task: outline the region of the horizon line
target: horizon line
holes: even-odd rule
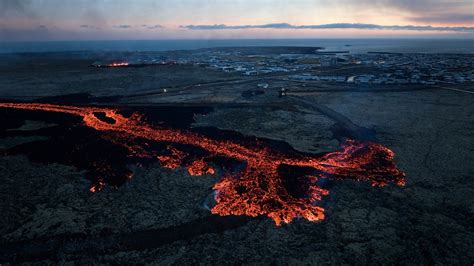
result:
[[[363,37],[354,37],[350,36],[346,37],[323,37],[311,38],[303,37],[273,38],[174,38],[152,39],[87,39],[83,40],[75,39],[51,40],[31,40],[27,41],[15,40],[4,40],[0,41],[0,43],[34,43],[57,42],[103,42],[112,41],[110,42],[119,41],[223,41],[230,40],[228,41],[249,40],[345,40],[343,39],[350,40],[407,40],[474,40],[474,35],[470,35],[468,36],[412,36],[414,37],[409,36],[397,37],[398,36],[390,37],[385,36],[377,37],[379,36]]]

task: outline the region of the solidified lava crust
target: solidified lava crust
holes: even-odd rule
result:
[[[217,140],[198,133],[183,130],[158,127],[145,122],[137,112],[128,117],[121,115],[118,109],[97,107],[82,107],[37,103],[0,103],[0,108],[9,108],[25,110],[50,112],[66,114],[82,118],[82,125],[100,132],[103,139],[125,150],[128,157],[159,161],[163,167],[174,169],[180,167],[187,167],[189,175],[198,175],[222,173],[222,178],[212,187],[215,191],[215,205],[211,210],[212,214],[223,215],[269,216],[277,225],[289,223],[294,219],[301,217],[311,221],[324,220],[324,209],[316,204],[330,192],[319,186],[317,182],[323,179],[340,180],[346,179],[369,182],[374,186],[384,186],[391,183],[401,186],[405,186],[405,174],[397,168],[393,161],[394,153],[383,145],[370,142],[360,142],[349,140],[343,143],[340,150],[321,155],[290,153],[275,150],[257,140],[252,145],[239,143],[233,140]],[[97,192],[103,189],[109,182],[107,174],[114,169],[98,161],[90,192]],[[241,168],[237,171],[229,171],[224,167],[220,167],[215,158],[224,158],[241,163]],[[164,149],[155,149],[156,144],[166,144]],[[123,175],[124,180],[131,178],[131,171]],[[291,169],[301,169],[293,178]],[[201,151],[194,154],[193,149]]]

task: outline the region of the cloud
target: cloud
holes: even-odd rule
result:
[[[284,29],[286,29],[302,27],[304,26],[296,26],[286,23],[276,23],[272,24],[252,25],[227,25],[223,24],[205,25],[190,25],[180,26],[180,28],[185,28],[191,30],[213,30],[234,29],[241,29],[262,28]]]
[[[294,25],[286,23],[272,23],[274,24],[250,25],[227,25],[223,24],[205,25],[188,25],[180,26],[180,28],[184,28],[190,30],[203,30],[246,29],[353,29],[376,30],[398,30],[421,31],[439,31],[462,32],[474,32],[474,27],[442,27],[428,26],[402,25],[381,25],[373,24],[351,23],[335,23],[331,24],[309,25]]]
[[[153,29],[159,29],[164,28],[163,26],[158,24],[154,25],[150,25],[146,24],[138,25],[135,26],[126,24],[119,24],[121,25],[117,25],[111,26],[114,28],[127,29],[135,27],[139,27],[152,30]]]
[[[116,28],[127,29],[133,27],[131,25],[123,24],[119,25],[115,25],[112,27]]]
[[[39,25],[38,27],[42,29],[46,29],[48,27],[45,25]]]
[[[99,27],[92,25],[87,24],[83,24],[79,26],[80,28],[89,29],[94,29],[96,30],[101,29]]]
[[[147,29],[159,29],[164,28],[163,26],[158,24],[154,25],[150,25],[145,24],[141,25],[140,26]]]
[[[392,11],[404,13],[408,16],[408,20],[416,22],[427,23],[462,24],[469,25],[474,23],[474,17],[473,13],[474,7],[474,1],[470,0],[357,0],[354,4],[362,5],[366,8],[381,9],[388,9]],[[342,5],[345,0],[333,0],[338,2]]]
[[[408,18],[409,20],[417,22],[426,23],[444,23],[448,24],[453,23],[453,24],[460,23],[464,23],[469,22],[470,24],[474,23],[474,14],[440,14],[436,15],[422,16],[416,17],[412,17]]]

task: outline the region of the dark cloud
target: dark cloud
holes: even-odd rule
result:
[[[402,30],[425,31],[440,31],[463,32],[474,32],[474,27],[442,27],[426,26],[404,25],[403,26],[397,25],[389,25],[391,26],[372,24],[350,23],[339,23],[315,25],[293,25],[286,23],[275,23],[273,24],[251,25],[234,25],[228,26],[224,24],[204,25],[193,25],[179,26],[182,28],[193,30],[212,30],[235,29],[355,29],[378,30]]]
[[[127,29],[133,27],[131,25],[123,24],[119,25],[115,25],[112,27],[116,28]]]
[[[45,25],[39,25],[38,27],[42,29],[46,29],[48,27]]]
[[[466,23],[473,24],[474,22],[474,14],[441,14],[437,15],[424,16],[416,17],[412,17],[408,18],[409,20],[417,22],[426,23],[435,23],[456,24]]]

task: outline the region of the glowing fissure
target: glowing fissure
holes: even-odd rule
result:
[[[85,126],[104,132],[107,140],[127,148],[131,157],[158,159],[163,167],[174,169],[182,166],[187,168],[190,175],[216,174],[215,168],[207,160],[214,156],[219,156],[244,162],[246,168],[236,173],[223,171],[222,178],[212,187],[216,192],[215,199],[216,203],[211,212],[218,215],[245,215],[253,217],[265,215],[273,219],[276,224],[289,223],[295,218],[302,217],[310,221],[324,220],[324,208],[314,205],[330,192],[318,186],[316,181],[326,178],[337,180],[347,179],[370,182],[374,186],[384,186],[391,182],[403,187],[405,183],[405,175],[393,163],[394,153],[382,145],[374,143],[349,140],[342,144],[342,149],[322,156],[295,154],[290,155],[275,151],[259,143],[255,145],[244,145],[230,141],[212,139],[195,133],[174,129],[159,128],[143,121],[140,115],[135,113],[129,117],[122,116],[117,109],[96,107],[81,107],[34,103],[0,103],[0,108],[9,108],[63,113],[81,117]],[[188,153],[170,145],[167,150],[169,154],[158,154],[147,147],[146,141],[182,144],[198,147],[208,152],[207,156],[185,163],[184,159]],[[315,174],[306,175],[300,185],[301,195],[293,195],[286,186],[280,171],[283,166],[306,168],[314,170]],[[107,181],[99,178],[97,183],[92,185],[91,192],[97,192],[104,188]],[[99,119],[97,113],[105,114],[107,119]]]
[[[118,63],[113,63],[105,65],[108,67],[122,67],[127,66],[130,64],[127,62],[116,62]]]

